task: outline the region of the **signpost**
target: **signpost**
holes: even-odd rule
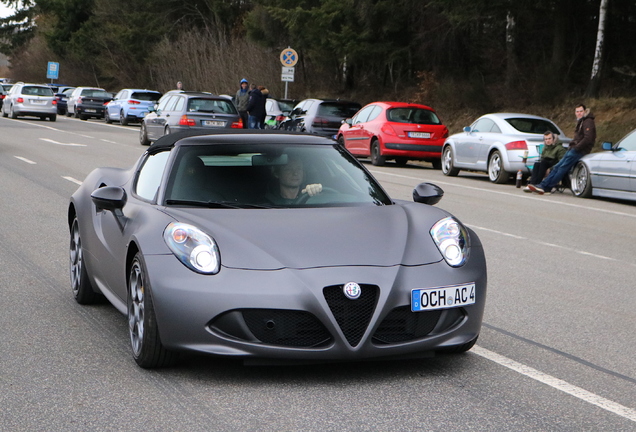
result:
[[[295,70],[294,66],[298,63],[298,55],[296,51],[289,47],[282,51],[280,55],[280,59],[282,66],[281,81],[285,82],[285,99],[287,99],[288,87],[288,82],[294,82],[294,74]]]
[[[51,83],[53,80],[57,80],[59,77],[59,63],[57,62],[48,62],[47,69],[47,79],[51,79]]]

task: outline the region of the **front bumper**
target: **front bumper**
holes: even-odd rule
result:
[[[485,303],[487,281],[485,261],[482,248],[473,248],[469,261],[462,268],[452,268],[443,261],[417,267],[338,267],[297,270],[290,269],[259,271],[224,268],[217,275],[205,276],[190,271],[171,255],[145,256],[155,306],[161,341],[168,349],[193,351],[217,355],[294,360],[358,360],[372,358],[410,356],[462,345],[473,340],[479,335]],[[476,304],[465,307],[415,313],[410,311],[411,289],[447,286],[475,281],[476,287]],[[363,296],[357,300],[345,299],[341,286],[354,280],[362,286]]]

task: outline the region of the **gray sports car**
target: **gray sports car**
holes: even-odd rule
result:
[[[91,304],[105,296],[128,320],[133,357],[139,366],[147,368],[171,365],[181,350],[242,358],[247,361],[333,361],[428,356],[439,351],[462,352],[471,349],[479,335],[486,298],[487,274],[484,252],[478,236],[449,213],[432,206],[440,200],[444,192],[433,184],[422,183],[413,190],[414,202],[392,200],[372,176],[355,158],[333,140],[311,135],[270,131],[224,131],[203,135],[187,132],[168,135],[154,142],[131,169],[101,168],[92,171],[71,198],[68,213],[72,293],[79,304]]]

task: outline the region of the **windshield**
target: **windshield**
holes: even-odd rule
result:
[[[134,92],[131,96],[132,99],[143,101],[150,101],[155,102],[159,100],[161,98],[162,94],[157,92],[158,93],[152,92]]]
[[[547,120],[542,119],[526,118],[509,118],[505,120],[514,128],[520,132],[526,133],[543,134],[547,131],[560,135],[559,129],[551,122]]]
[[[54,96],[54,94],[51,88],[46,87],[32,86],[25,86],[22,90],[22,94],[26,95],[39,96]]]
[[[337,146],[311,145],[286,146],[270,144],[252,145],[196,145],[180,147],[171,170],[165,200],[166,205],[210,206],[212,202],[230,207],[241,207],[248,208],[377,205],[391,205],[389,197],[375,181],[350,154]]]
[[[112,95],[106,91],[93,89],[85,89],[87,90],[82,90],[81,95],[81,96],[86,97],[91,97],[108,98],[112,98]]]
[[[188,99],[188,112],[214,113],[225,114],[236,114],[237,112],[232,102],[228,100],[222,99],[194,98]]]
[[[401,123],[436,125],[441,125],[441,121],[434,112],[426,109],[405,107],[406,108],[395,108],[387,111],[387,117],[389,121]]]
[[[354,116],[361,107],[359,104],[352,103],[332,102],[324,102],[319,105],[318,114],[320,116],[331,116],[345,118],[350,118]]]

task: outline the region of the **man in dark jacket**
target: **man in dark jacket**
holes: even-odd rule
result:
[[[581,104],[575,107],[575,113],[577,120],[577,124],[575,130],[574,138],[569,145],[569,149],[560,162],[555,165],[549,175],[537,185],[529,184],[528,188],[532,191],[542,195],[546,192],[550,192],[568,173],[571,168],[585,155],[590,153],[596,140],[596,130],[594,121],[594,117],[584,105]]]
[[[265,103],[266,105],[266,98],[260,91],[265,87],[261,86],[258,86],[250,92],[249,100],[247,108],[248,114],[248,129],[263,129],[263,125],[261,119],[264,119],[266,114]]]

